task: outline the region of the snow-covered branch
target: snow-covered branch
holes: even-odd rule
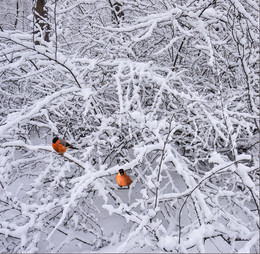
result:
[[[44,1],[44,17],[35,16],[27,11],[32,9],[32,1],[11,1],[8,7],[5,1],[0,17],[0,208],[0,248],[1,252],[171,252],[181,253],[194,252],[206,253],[211,252],[259,252],[259,74],[259,28],[256,21],[259,14],[258,1],[250,0],[245,3],[239,0],[221,1],[106,1]],[[77,148],[60,155],[51,148],[53,136],[61,137]],[[115,180],[119,169],[123,169],[133,181],[129,187],[120,187]],[[46,32],[49,37],[44,41]]]

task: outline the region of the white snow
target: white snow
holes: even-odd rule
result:
[[[0,226],[0,253],[8,253],[115,253],[159,253],[163,252],[180,253],[259,253],[259,96],[258,92],[259,76],[259,2],[252,0],[208,1],[118,1],[117,8],[112,0],[90,1],[46,1],[46,16],[40,21],[45,25],[43,30],[32,12],[33,6],[30,0],[18,1],[1,1],[0,20]],[[54,135],[62,138],[78,149],[68,148],[64,155],[59,154],[51,148]],[[116,176],[121,167],[133,181],[129,188],[118,186]]]

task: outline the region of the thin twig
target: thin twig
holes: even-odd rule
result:
[[[169,129],[165,142],[164,141],[164,145],[162,151],[161,159],[160,160],[158,173],[157,177],[157,181],[158,185],[157,184],[156,190],[154,208],[156,208],[158,204],[158,198],[159,186],[161,171],[164,157],[165,153],[166,146],[168,142],[170,135],[172,131],[173,130],[171,126],[172,125],[172,121],[174,116],[173,114],[170,120]]]

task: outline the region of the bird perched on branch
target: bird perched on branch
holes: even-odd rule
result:
[[[126,173],[123,169],[120,169],[116,177],[116,180],[118,184],[120,187],[124,186],[128,186],[129,189],[129,186],[132,182],[131,178]]]
[[[75,149],[79,149],[75,147],[66,142],[65,140],[57,137],[54,137],[52,141],[52,145],[53,149],[61,155],[62,155],[66,152],[67,148]]]

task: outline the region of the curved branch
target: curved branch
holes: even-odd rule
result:
[[[14,37],[12,39],[12,35],[8,34],[8,37],[5,32],[0,32],[0,37],[4,38],[11,41],[16,44],[21,46],[25,48],[33,51],[45,57],[50,60],[55,62],[60,65],[64,68],[70,73],[78,87],[80,88],[84,88],[81,84],[77,78],[75,74],[70,68],[70,67],[65,64],[65,62],[63,63],[59,60],[57,58],[56,54],[52,52],[48,52],[47,50],[50,49],[45,46],[41,45],[35,46],[33,43],[27,42],[26,41],[27,45],[20,40]],[[52,54],[54,54],[54,58],[53,59]]]
[[[37,151],[38,150],[46,151],[54,153],[58,155],[55,151],[54,152],[51,146],[37,146],[25,144],[24,142],[20,141],[12,141],[14,142],[10,142],[1,144],[2,147],[19,147]],[[76,158],[67,153],[63,155],[59,155],[61,156],[76,164],[80,167],[84,169],[86,169],[85,164]]]
[[[178,243],[179,241],[179,245],[181,241],[181,217],[182,211],[188,199],[195,190],[202,185],[205,181],[209,179],[213,176],[219,173],[223,173],[221,171],[225,169],[231,167],[229,166],[236,165],[238,162],[243,161],[244,161],[244,159],[240,159],[240,160],[235,161],[231,163],[226,166],[222,167],[219,169],[215,171],[211,174],[207,176],[204,177],[192,190],[188,193],[186,198],[183,203],[180,209],[178,216],[179,238]]]

